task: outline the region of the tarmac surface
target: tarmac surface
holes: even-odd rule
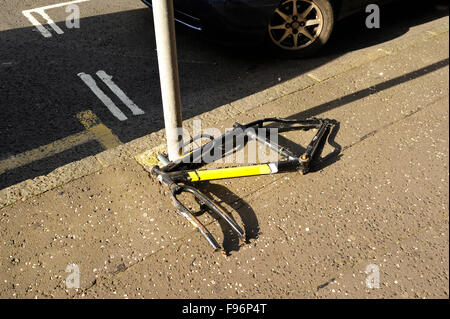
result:
[[[80,14],[79,28],[68,28],[65,23],[69,16],[65,6],[47,9],[46,13],[63,33],[59,35],[47,24],[50,37],[45,37],[33,26],[22,11],[44,7],[56,2],[45,0],[26,0],[17,5],[16,1],[3,1],[0,5],[2,16],[0,23],[0,72],[2,97],[0,101],[3,121],[0,125],[0,189],[49,173],[62,166],[158,131],[163,128],[163,120],[156,51],[151,10],[139,1],[115,0],[84,1],[77,3]],[[258,45],[247,47],[237,45],[225,47],[202,39],[199,34],[182,27],[177,28],[177,40],[183,111],[183,118],[188,119],[285,82],[331,62],[354,50],[360,51],[400,37],[415,27],[444,15],[446,11],[436,10],[432,5],[419,12],[412,7],[405,9],[399,4],[385,8],[382,15],[383,29],[377,30],[364,28],[365,15],[356,16],[339,24],[328,48],[315,58],[304,60],[286,60],[274,58]],[[108,130],[115,142],[104,144],[100,136],[85,136],[85,126],[78,117],[85,111],[92,112]],[[112,82],[142,111],[134,114],[96,74],[102,71],[112,78]],[[122,120],[112,113],[81,78],[80,73],[87,75],[119,110]],[[39,13],[30,14],[41,23],[45,21]]]
[[[5,120],[0,125],[1,163],[12,165],[58,148],[65,150],[4,172],[1,176],[0,205],[0,298],[419,298],[449,298],[448,201],[449,92],[448,71],[448,11],[432,7],[420,12],[412,10],[400,20],[391,11],[379,30],[364,29],[360,16],[341,23],[327,48],[316,58],[304,60],[281,60],[248,50],[219,47],[181,28],[177,34],[185,127],[192,129],[192,120],[201,119],[203,127],[230,128],[233,122],[245,123],[261,117],[322,117],[335,119],[341,123],[332,144],[324,146],[321,165],[306,175],[294,173],[213,182],[199,186],[226,208],[246,231],[247,243],[240,243],[230,230],[206,213],[200,217],[224,248],[226,254],[214,253],[206,242],[174,209],[165,190],[133,159],[136,154],[164,143],[156,57],[150,11],[138,2],[100,0],[80,3],[82,17],[80,29],[64,29],[64,33],[46,38],[32,27],[20,11],[47,5],[41,1],[23,1],[19,9],[9,1],[0,5],[8,17],[0,22],[1,59],[0,70],[2,95],[1,107]],[[78,75],[83,72],[100,82],[98,71],[103,69],[145,114],[135,115],[119,100],[114,100],[128,118],[123,122],[108,110]],[[80,275],[80,288],[68,288],[66,267],[75,264]],[[49,9],[54,21],[64,21],[65,9]],[[371,288],[367,280],[377,273],[380,288]],[[285,138],[305,146],[301,136],[289,133]]]

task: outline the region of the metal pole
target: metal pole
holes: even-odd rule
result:
[[[152,2],[158,61],[162,98],[164,113],[164,118],[169,159],[173,161],[181,157],[181,145],[182,141],[181,132],[182,125],[181,104],[178,69],[175,32],[173,0],[153,0]]]

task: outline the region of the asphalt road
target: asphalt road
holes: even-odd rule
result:
[[[448,245],[448,84],[448,10],[413,5],[409,11],[397,6],[382,11],[382,30],[374,31],[359,28],[363,15],[341,23],[328,48],[313,60],[283,61],[263,55],[258,49],[226,48],[214,45],[183,29],[178,29],[184,117],[210,110],[204,117],[207,125],[215,125],[222,130],[236,121],[243,123],[266,116],[293,117],[319,116],[337,120],[340,124],[319,155],[329,157],[307,175],[289,173],[195,184],[234,217],[246,233],[247,242],[239,242],[235,234],[208,212],[197,215],[225,250],[214,254],[209,245],[187,220],[177,214],[166,190],[137,163],[133,155],[163,144],[164,134],[152,134],[57,170],[50,174],[0,191],[0,298],[395,298],[448,298]],[[0,82],[8,87],[1,114],[18,114],[8,136],[36,136],[29,144],[25,139],[9,152],[20,161],[40,156],[33,149],[43,153],[67,143],[68,152],[32,164],[0,176],[1,183],[28,178],[54,166],[98,151],[161,127],[159,89],[152,37],[144,28],[152,25],[148,10],[137,4],[130,12],[130,3],[118,1],[99,7],[100,1],[89,0],[79,6],[96,4],[85,15],[79,30],[68,30],[58,22],[64,33],[47,38],[31,28],[18,9],[10,5],[2,22],[1,43],[12,52],[0,58],[1,71],[13,80]],[[128,118],[119,121],[82,80],[91,85],[94,80]],[[113,76],[113,80],[144,114],[135,115],[116,97],[98,75],[118,91],[101,70]],[[118,28],[102,26],[101,32],[93,22],[86,32],[90,19],[107,16],[119,16],[132,13],[130,17],[108,21]],[[283,132],[284,137],[297,145],[304,145],[310,132]],[[104,133],[103,140],[86,142],[85,125],[94,123],[97,132]],[[41,102],[40,112],[47,110],[52,114],[23,116]],[[34,107],[6,108],[15,98]],[[56,21],[61,21],[65,13],[52,9],[47,12]],[[24,34],[22,43],[11,34],[20,29]],[[32,67],[31,76],[15,71]],[[196,202],[186,200],[187,206],[195,209]],[[370,278],[379,285],[367,285]],[[69,41],[61,45],[57,37]],[[20,50],[19,46],[37,51]],[[36,4],[23,2],[31,8]]]
[[[46,11],[63,33],[58,35],[50,26],[46,26],[52,37],[44,37],[22,13],[22,11],[54,4],[55,0],[28,0],[19,2],[7,0],[0,3],[0,115],[0,161],[72,136],[86,130],[76,115],[89,109],[123,144],[163,128],[163,120],[156,50],[151,10],[139,1],[115,0],[92,0],[79,3],[81,17],[80,28],[68,29],[64,22],[68,14],[63,7],[53,8]],[[356,16],[338,24],[331,42],[317,57],[303,60],[282,60],[267,54],[263,47],[222,46],[203,38],[199,34],[177,26],[177,34],[183,113],[185,119],[208,111],[260,91],[314,69],[350,51],[361,50],[372,45],[392,40],[418,25],[435,19],[448,13],[431,6],[418,11],[412,6],[405,9],[401,3],[382,9],[382,28],[378,30],[364,28],[364,16]],[[0,175],[0,189],[33,177],[46,174],[60,166],[103,151],[105,146],[93,140],[88,142],[67,147],[64,151],[7,171]],[[120,120],[113,114],[80,77],[80,73],[90,76],[128,119]],[[134,115],[95,74],[103,70],[112,80],[144,114]],[[45,21],[36,14],[40,21]]]

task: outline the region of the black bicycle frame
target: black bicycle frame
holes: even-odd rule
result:
[[[330,127],[336,124],[335,120],[313,118],[300,120],[296,119],[266,118],[243,125],[237,123],[233,124],[234,129],[196,149],[178,160],[169,163],[163,167],[153,166],[151,172],[159,181],[170,189],[172,200],[179,213],[190,221],[202,234],[215,250],[220,249],[220,246],[208,230],[176,197],[184,192],[190,193],[201,203],[226,221],[238,234],[241,238],[245,238],[245,233],[234,221],[230,215],[221,208],[211,199],[192,186],[193,182],[252,176],[265,175],[300,170],[304,175],[309,171],[311,162],[314,158],[319,145],[328,134]],[[243,136],[251,140],[255,140],[275,151],[286,159],[268,163],[233,166],[217,168],[199,169],[194,168],[204,164],[203,157],[214,149],[220,149],[224,153],[228,150],[235,148],[234,139]],[[263,128],[264,124],[270,122],[285,125],[281,130],[302,130],[317,129],[317,132],[302,155],[297,157],[291,152],[266,138],[256,133],[255,128]]]

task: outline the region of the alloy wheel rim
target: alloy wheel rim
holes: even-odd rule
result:
[[[306,47],[312,44],[320,35],[323,28],[323,16],[321,11],[317,5],[313,2],[308,0],[286,0],[281,3],[279,7],[275,10],[271,20],[268,26],[269,35],[274,44],[283,49],[288,50],[298,50]]]

